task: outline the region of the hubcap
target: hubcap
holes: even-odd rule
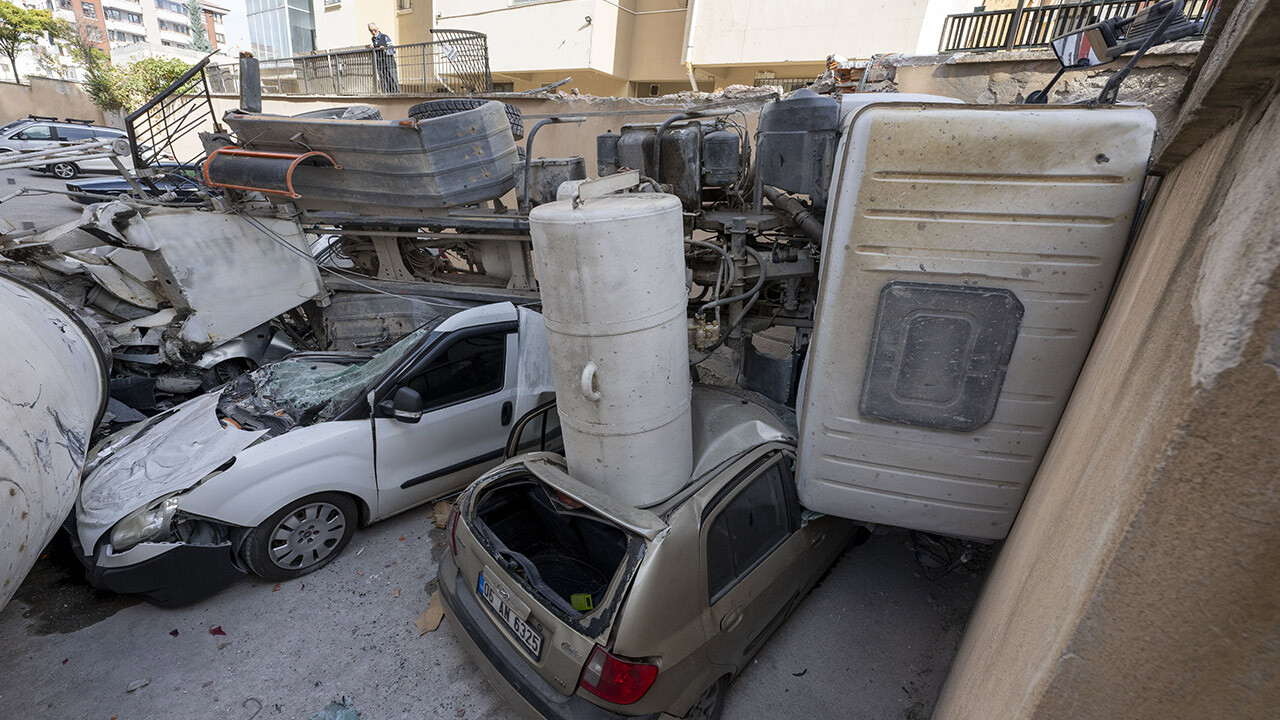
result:
[[[330,556],[345,532],[346,518],[340,509],[328,503],[320,502],[302,506],[282,519],[271,534],[270,556],[273,563],[279,567],[292,570],[302,569],[315,565]]]
[[[61,178],[67,179],[74,176],[74,172],[70,165],[65,164],[58,164],[54,166],[54,174]]]

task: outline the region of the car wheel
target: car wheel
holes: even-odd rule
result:
[[[75,178],[80,174],[80,170],[76,164],[69,162],[60,162],[50,166],[50,171],[57,177],[64,180],[70,180]]]
[[[726,678],[721,678],[708,687],[685,716],[685,720],[719,720],[724,712],[725,698],[728,683]]]
[[[243,548],[243,559],[254,573],[268,580],[287,580],[315,571],[335,558],[349,542],[354,532],[358,515],[356,504],[349,496],[339,493],[321,493],[297,500],[274,514],[247,535]]]
[[[445,116],[477,108],[492,101],[487,100],[468,98],[455,98],[457,99],[437,100],[415,104],[409,108],[408,115],[415,120],[422,120]],[[524,138],[524,127],[520,108],[511,104],[503,103],[514,138],[518,140]]]

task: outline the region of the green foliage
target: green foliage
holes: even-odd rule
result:
[[[104,110],[117,113],[127,113],[137,108],[162,91],[188,70],[191,66],[179,59],[166,57],[145,57],[122,66],[106,65],[98,80],[90,75],[86,84],[86,89],[95,105]]]
[[[9,60],[15,81],[19,81],[16,63],[18,53],[25,47],[36,44],[44,34],[50,33],[58,37],[66,36],[67,24],[46,10],[30,10],[6,1],[0,0],[0,52]]]
[[[188,12],[189,24],[191,28],[191,48],[197,51],[206,53],[214,51],[212,45],[208,38],[205,21],[204,9],[200,0],[188,0],[186,7]]]

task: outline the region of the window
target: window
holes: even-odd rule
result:
[[[59,138],[59,140],[70,142],[77,142],[94,138],[94,133],[92,129],[88,127],[77,127],[59,126],[57,130]]]
[[[413,7],[413,4],[412,0],[397,0],[397,6],[398,10],[403,12],[408,11],[412,11]]]
[[[99,128],[94,127],[92,130],[93,136],[99,138],[109,138],[126,137],[125,131],[111,129]]]
[[[84,17],[97,19],[97,13],[96,6],[92,3],[86,2],[82,2],[82,13]]]
[[[715,602],[752,570],[771,552],[785,541],[793,529],[790,511],[790,499],[785,487],[791,476],[780,460],[760,474],[727,503],[713,520],[707,532],[708,590],[711,602]]]
[[[140,25],[142,24],[142,18],[141,14],[121,10],[113,8],[104,7],[104,16],[110,20],[122,21]]]
[[[73,10],[73,0],[59,0],[59,5],[61,9],[69,10]]]
[[[186,8],[184,4],[170,0],[155,0],[155,7],[177,13],[186,14]]]
[[[493,84],[493,92],[514,92],[514,82],[507,82],[495,81]]]
[[[16,137],[21,140],[26,140],[47,141],[53,139],[50,126],[46,125],[34,125],[26,128],[19,132]]]
[[[225,44],[226,40],[225,35],[221,33],[216,33],[215,36],[216,41],[220,44]]]
[[[446,348],[422,373],[403,384],[422,395],[425,411],[484,396],[503,388],[504,378],[507,332],[459,339]]]
[[[185,25],[160,19],[158,22],[160,29],[178,33],[186,35],[190,35],[190,28]]]

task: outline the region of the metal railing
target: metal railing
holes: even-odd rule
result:
[[[938,52],[1011,50],[1047,46],[1052,38],[1105,19],[1128,16],[1151,4],[1153,0],[1096,0],[1092,2],[1065,3],[1056,5],[955,14],[946,17]],[[1185,0],[1183,10],[1187,18],[1193,22],[1202,21],[1211,16],[1218,4],[1218,0]]]
[[[475,31],[431,29],[434,41],[397,46],[389,53],[381,49],[361,48],[312,53],[284,59],[259,61],[263,95],[304,95],[345,96],[450,94],[492,92],[493,86],[488,57],[487,35]],[[210,87],[214,93],[237,94],[240,88],[238,63],[208,67]]]
[[[135,169],[141,171],[154,167],[163,162],[175,162],[185,165],[197,164],[205,154],[197,135],[202,131],[221,132],[221,128],[211,100],[209,82],[207,74],[209,57],[207,55],[164,90],[125,118],[125,127],[131,147]]]

